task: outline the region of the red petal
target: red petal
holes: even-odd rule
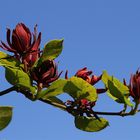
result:
[[[10,38],[11,30],[9,29],[7,29],[7,41],[10,47],[12,48],[12,44],[10,40]]]
[[[41,32],[40,32],[37,39],[33,45],[31,49],[32,50],[38,50],[39,48],[39,47],[41,40]]]
[[[8,46],[3,42],[1,40],[2,45],[0,45],[0,47],[4,49],[5,50],[16,53],[16,50],[13,49]]]
[[[12,49],[13,47],[16,51],[17,50],[18,53],[23,54],[25,50],[26,49],[22,47],[20,42],[19,39],[15,33],[15,31],[13,31],[12,38]]]
[[[21,23],[22,24],[17,24],[16,28],[15,29],[15,34],[17,35],[22,46],[22,47],[26,47],[23,49],[26,50],[29,48],[29,45],[31,41],[31,34],[29,30],[25,25]]]

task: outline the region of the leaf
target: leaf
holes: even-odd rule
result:
[[[44,95],[46,99],[50,97],[56,96],[64,92],[63,87],[64,89],[64,87],[67,82],[68,81],[64,79],[60,79],[58,80],[57,80],[50,85],[46,90],[42,91],[39,93],[38,93],[37,97],[38,99],[44,97]]]
[[[12,118],[12,107],[6,106],[0,106],[0,130],[3,130],[6,126],[7,128],[7,126],[10,122]]]
[[[13,68],[21,66],[20,60],[19,62],[15,57],[14,59],[14,57],[9,55],[5,53],[0,51],[0,65],[3,66],[9,67],[13,67]]]
[[[52,60],[59,56],[62,51],[63,47],[63,40],[53,40],[51,41],[46,44],[42,54],[38,62],[38,66],[39,65],[43,62],[47,60]]]
[[[101,130],[107,127],[109,124],[107,120],[103,118],[99,118],[101,119],[99,120],[93,117],[78,116],[76,116],[75,119],[75,124],[76,128],[77,128],[84,131],[91,132],[96,132]]]
[[[133,105],[130,101],[128,97],[129,95],[129,88],[126,86],[116,78],[112,76],[109,76],[106,71],[104,71],[102,76],[102,80],[105,85],[108,89],[107,93],[110,98],[111,96],[111,98],[119,103],[123,103],[128,105],[129,106],[133,106]]]
[[[36,90],[36,88],[31,85],[30,76],[29,78],[28,74],[21,70],[16,68],[5,67],[6,70],[5,73],[6,80],[11,84],[19,87],[25,90],[28,90],[32,92],[32,94],[34,94]]]
[[[67,93],[75,99],[81,99],[85,98],[83,99],[88,99],[90,101],[95,101],[97,100],[97,96],[96,89],[91,85],[87,82],[85,81],[81,78],[75,77],[71,77],[73,78],[68,79],[68,81],[64,88],[64,92],[66,92]]]
[[[82,79],[77,77],[73,77],[67,80],[63,79],[60,79],[52,83],[48,88],[48,89],[45,90],[40,92],[39,94],[38,92],[38,98],[44,97],[44,95],[46,99],[50,97],[56,96],[63,93],[68,93],[72,98],[73,96],[74,100],[79,99],[88,99],[90,101],[95,101],[97,100],[97,96],[96,89],[88,83]]]

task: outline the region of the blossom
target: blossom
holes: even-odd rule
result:
[[[29,52],[24,55],[23,60],[23,62],[24,60],[26,64],[27,62],[27,67],[32,67],[32,66],[40,56],[40,52],[41,52],[39,47],[41,40],[41,34],[40,32],[37,39],[37,32],[36,28],[37,26],[34,27],[34,35],[33,33],[34,40],[33,48],[32,46],[31,49]]]
[[[1,42],[2,46],[1,44],[0,47],[7,51],[12,52],[15,54],[16,58],[20,59],[22,62],[22,63],[26,61],[26,63],[33,63],[37,60],[39,51],[39,47],[41,39],[41,33],[37,36],[36,30],[36,26],[35,25],[33,36],[32,35],[28,27],[27,27],[22,23],[18,23],[15,28],[12,32],[12,37],[11,34],[11,30],[9,29],[7,29],[7,41],[8,45],[6,44],[2,41]]]
[[[48,87],[50,83],[58,79],[60,76],[62,72],[58,74],[57,66],[55,62],[53,61],[55,60],[46,60],[48,61],[44,61],[40,66],[34,68],[31,72],[31,76],[33,80],[37,82],[37,85],[41,85],[42,87],[40,88],[47,87]]]
[[[101,81],[101,76],[98,76],[94,75],[90,76],[92,73],[92,71],[87,70],[86,66],[85,68],[83,68],[77,71],[78,72],[74,75],[81,78],[86,81],[90,84],[92,85],[96,84],[100,79]]]
[[[134,100],[139,102],[140,104],[140,73],[137,69],[136,74],[132,75],[131,76],[129,85],[130,93],[130,97],[131,95],[134,99]]]
[[[89,117],[93,117],[93,116],[98,119],[100,120],[98,116],[94,113],[93,109],[94,105],[95,107],[96,101],[94,101],[92,102],[86,99],[80,99],[78,100],[73,101],[69,100],[65,103],[65,104],[67,108],[66,108],[68,112],[74,115],[74,116],[81,115],[79,116],[83,116],[85,115]]]

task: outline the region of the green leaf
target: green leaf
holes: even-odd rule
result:
[[[20,60],[19,62],[15,57],[14,59],[14,57],[9,55],[5,53],[0,51],[0,66],[13,67],[13,68],[21,66]]]
[[[39,93],[38,93],[37,97],[38,99],[44,97],[44,95],[46,99],[50,97],[56,96],[64,92],[63,87],[64,89],[64,87],[67,82],[68,81],[64,79],[60,79],[58,80],[57,80],[50,85],[46,90],[42,91]]]
[[[8,82],[13,85],[17,86],[25,90],[28,90],[32,92],[32,94],[34,94],[36,90],[36,88],[31,85],[30,76],[29,78],[28,74],[21,70],[16,68],[5,67],[6,71],[5,72],[5,76]]]
[[[107,120],[103,118],[99,118],[101,119],[99,120],[93,117],[78,116],[76,116],[75,119],[75,124],[76,128],[77,128],[84,131],[91,132],[96,132],[101,130],[107,127],[109,124]]]
[[[96,89],[91,85],[87,82],[81,78],[75,77],[71,77],[73,78],[68,79],[68,81],[64,88],[64,92],[66,92],[67,93],[75,99],[81,99],[85,98],[83,99],[88,99],[90,101],[95,101],[97,100],[97,96]]]
[[[6,126],[7,128],[7,126],[10,122],[12,118],[12,107],[6,106],[0,106],[0,131],[4,129]]]
[[[60,79],[52,83],[48,88],[48,89],[45,90],[40,92],[39,94],[38,92],[38,98],[44,97],[44,95],[46,99],[50,97],[56,96],[63,93],[68,93],[72,98],[73,96],[74,100],[79,99],[88,99],[90,101],[95,101],[97,100],[97,96],[96,89],[88,83],[82,79],[77,77],[73,77],[67,80],[63,79]]]
[[[109,76],[107,72],[105,71],[104,71],[102,76],[102,80],[105,85],[108,89],[107,93],[110,98],[111,96],[111,98],[119,103],[127,104],[129,106],[133,106],[133,105],[130,101],[128,97],[129,95],[129,88],[126,86],[116,78],[112,76]]]
[[[51,41],[46,44],[42,54],[38,62],[38,66],[39,65],[43,62],[47,60],[52,60],[59,56],[62,51],[63,47],[63,40],[53,40]]]

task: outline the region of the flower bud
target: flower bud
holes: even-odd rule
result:
[[[81,78],[86,81],[90,84],[92,85],[96,84],[100,79],[101,81],[101,76],[99,76],[99,77],[94,75],[90,76],[92,73],[92,71],[88,71],[86,67],[85,68],[78,70],[76,74],[74,75]]]
[[[44,62],[39,66],[34,68],[31,72],[31,76],[33,80],[37,82],[38,86],[39,85],[41,84],[43,89],[43,87],[48,87],[50,83],[56,80],[60,77],[60,75],[62,72],[59,74],[58,73],[57,67],[55,62],[52,60],[48,60]]]
[[[129,87],[130,91],[130,97],[131,95],[134,99],[134,100],[139,102],[140,104],[140,72],[138,71],[135,73],[137,74],[131,75]]]

